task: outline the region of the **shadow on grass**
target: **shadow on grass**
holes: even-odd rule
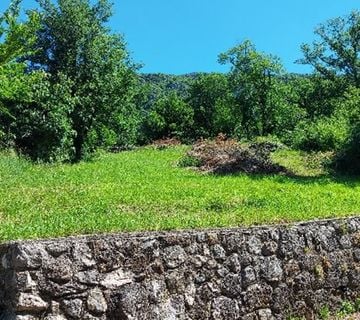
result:
[[[346,185],[347,187],[354,188],[360,186],[360,176],[356,176],[336,174],[331,174],[329,173],[325,174],[321,174],[314,176],[310,176],[298,175],[293,173],[281,174],[252,174],[240,172],[235,173],[211,173],[212,176],[217,178],[232,177],[241,176],[245,176],[253,180],[259,181],[270,178],[274,181],[280,183],[286,183],[290,182],[303,185],[314,184],[322,185],[326,185],[330,183],[336,183]]]
[[[287,176],[273,176],[279,182],[293,181],[292,182],[304,185],[305,184],[315,184],[326,185],[332,183],[342,184],[352,188],[356,187],[360,185],[360,177],[340,175],[338,174],[322,174],[324,175],[312,176],[301,176],[297,175]]]

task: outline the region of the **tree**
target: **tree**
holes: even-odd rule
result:
[[[304,64],[309,64],[313,66],[317,72],[331,80],[339,79],[338,76],[342,76],[351,84],[360,88],[360,11],[352,11],[349,15],[329,20],[315,29],[315,33],[320,39],[316,41],[311,45],[307,44],[303,44],[301,48],[305,57],[297,62]]]
[[[342,111],[348,114],[348,119],[350,126],[349,135],[348,133],[347,141],[343,144],[341,149],[337,153],[335,158],[333,164],[334,169],[340,172],[351,174],[360,175],[360,89],[352,87],[346,92],[344,101],[342,103]]]
[[[114,121],[124,114],[133,114],[134,106],[131,100],[133,89],[136,83],[135,66],[131,62],[127,53],[124,41],[120,35],[110,33],[106,25],[112,13],[111,6],[107,0],[100,0],[93,4],[88,0],[59,0],[56,5],[50,0],[38,0],[40,7],[42,20],[36,43],[34,47],[36,53],[31,56],[31,64],[33,69],[40,68],[50,74],[50,83],[59,83],[61,77],[65,77],[72,84],[70,90],[75,105],[69,115],[73,133],[73,152],[72,161],[80,161],[87,152],[91,152],[98,147],[114,144],[117,139],[113,138],[120,132],[124,133],[119,123]]]
[[[11,63],[27,55],[31,52],[31,47],[36,40],[36,32],[39,26],[40,18],[39,14],[34,11],[27,12],[27,21],[23,22],[19,22],[20,8],[21,0],[13,0],[10,4],[9,8],[0,16],[0,39],[4,38],[0,44],[0,66],[3,66],[9,63]]]
[[[36,31],[39,26],[39,15],[35,12],[27,12],[27,19],[22,22],[19,20],[21,0],[11,1],[9,8],[0,16],[0,110],[0,146],[8,146],[13,139],[13,134],[11,131],[11,127],[15,120],[12,107],[16,101],[23,99],[31,92],[31,84],[37,81],[42,76],[36,73],[25,73],[26,65],[24,62],[19,62],[20,59],[31,53],[31,47],[36,40]]]
[[[331,116],[334,112],[339,99],[343,97],[346,87],[344,87],[342,82],[336,81],[334,82],[316,73],[309,75],[296,75],[288,76],[286,80],[295,94],[294,99],[294,103],[297,103],[301,109],[305,110],[309,119],[314,120],[319,117],[325,116],[327,117]]]
[[[14,136],[15,148],[19,154],[24,155],[34,161],[43,161],[47,162],[62,161],[71,161],[72,151],[73,132],[69,115],[74,107],[74,100],[71,94],[71,89],[72,85],[71,81],[64,76],[60,76],[57,83],[49,82],[48,75],[42,72],[37,72],[38,77],[35,79],[30,77],[28,86],[32,89],[24,96],[17,98],[12,107],[13,113],[15,120],[11,126],[11,131]]]
[[[230,84],[237,110],[234,114],[239,120],[241,134],[248,138],[259,135],[265,135],[273,133],[274,129],[274,112],[276,108],[277,99],[274,96],[275,92],[275,88],[278,83],[277,78],[281,75],[282,67],[278,58],[258,52],[255,47],[250,41],[246,41],[224,53],[220,54],[219,58],[219,62],[223,64],[231,64],[230,77]]]
[[[185,141],[190,139],[192,137],[193,125],[193,119],[194,113],[192,108],[174,92],[173,92],[166,96],[161,98],[155,102],[152,110],[150,110],[145,123],[145,128],[146,136],[151,140],[171,137],[169,138],[175,137]]]
[[[201,137],[206,138],[215,136],[220,132],[228,134],[232,134],[233,124],[233,118],[228,116],[232,113],[232,106],[230,92],[227,75],[213,73],[202,75],[190,86],[189,93],[189,103],[192,107],[194,111],[194,129],[196,137]]]

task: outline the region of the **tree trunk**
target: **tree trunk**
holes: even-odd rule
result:
[[[77,131],[77,134],[74,140],[74,146],[75,152],[73,160],[74,163],[80,162],[82,159],[84,155],[83,152],[85,137],[84,133],[80,131]]]

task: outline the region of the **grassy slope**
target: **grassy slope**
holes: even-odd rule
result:
[[[0,155],[0,240],[48,237],[99,232],[120,231],[198,228],[281,222],[350,215],[360,212],[360,181],[355,179],[335,178],[328,176],[310,177],[260,176],[234,175],[221,177],[201,174],[188,169],[178,168],[175,164],[184,152],[184,146],[160,151],[148,148],[117,154],[105,154],[97,161],[72,165],[34,165],[10,155]],[[300,167],[300,157],[290,153],[279,156],[290,163],[286,156],[294,160],[292,165]]]

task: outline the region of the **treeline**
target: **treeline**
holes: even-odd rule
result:
[[[197,73],[181,76],[139,73],[140,67],[131,60],[122,37],[111,32],[106,25],[111,16],[111,6],[107,0],[102,0],[92,4],[87,0],[38,0],[39,9],[28,11],[26,21],[19,20],[20,1],[14,1],[0,19],[0,141],[2,148],[11,148],[35,161],[66,161],[75,162],[88,158],[97,148],[122,149],[168,137],[175,137],[186,143],[202,138],[212,138],[222,133],[240,140],[249,140],[262,136],[281,141],[294,148],[310,151],[334,151],[337,155],[334,164],[337,169],[360,172],[360,12],[354,11],[346,16],[333,19],[319,25],[315,32],[316,39],[311,45],[303,44],[301,48],[303,58],[296,62],[313,66],[314,72],[306,75],[288,74],[277,57],[260,52],[247,40],[219,55],[219,63],[229,65],[229,73]]]

